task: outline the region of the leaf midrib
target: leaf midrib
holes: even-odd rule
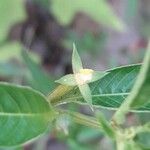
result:
[[[116,96],[127,96],[131,93],[112,93],[110,94],[102,94],[96,95],[92,95],[92,97],[103,97]],[[83,97],[81,96],[75,96],[77,97],[72,97],[64,99],[65,102],[66,100],[69,101],[73,101],[75,99],[79,99]]]
[[[20,116],[18,117],[23,116],[29,116],[27,117],[39,116],[48,115],[52,112],[48,111],[50,112],[40,113],[10,113],[0,112],[0,116],[11,116],[15,117]]]

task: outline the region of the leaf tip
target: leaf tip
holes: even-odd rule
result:
[[[73,52],[72,57],[75,57],[76,54],[79,55],[77,49],[76,45],[73,41]]]
[[[75,42],[73,42],[73,50],[77,49],[76,48]]]
[[[59,78],[58,80],[53,81],[56,83],[60,83],[60,82]]]

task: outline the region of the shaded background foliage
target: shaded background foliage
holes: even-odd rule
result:
[[[71,57],[72,43],[75,42],[80,54],[83,58],[86,68],[92,68],[96,70],[102,70],[117,66],[134,63],[140,63],[142,60],[150,33],[150,0],[93,0],[92,2],[89,0],[15,0],[1,0],[0,3],[0,80],[26,85],[29,85],[47,94],[56,86],[53,81],[63,75],[72,72],[71,64],[70,63]],[[72,149],[100,149],[113,149],[114,143],[111,142],[96,130],[70,123],[68,135],[57,131],[60,130],[65,130],[62,128],[54,129],[44,137],[43,137],[33,144],[29,144],[23,148],[27,150],[54,149],[61,150]],[[149,120],[149,116],[143,113],[139,119],[134,115],[130,114],[126,125],[135,124],[138,122],[144,122],[144,120]],[[70,105],[64,106],[72,110],[79,110],[84,113],[89,114],[89,108],[74,106]],[[26,49],[30,52],[30,56],[27,55],[20,50]],[[112,112],[102,110],[109,118]],[[64,125],[66,120],[64,117],[63,121]]]

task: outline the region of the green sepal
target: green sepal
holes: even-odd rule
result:
[[[77,84],[77,83],[73,74],[70,74],[66,75],[55,81],[57,83],[64,85],[72,86],[76,86]]]
[[[72,66],[73,72],[74,74],[79,73],[80,69],[83,69],[82,62],[77,50],[75,44],[73,44],[73,48],[72,61]]]
[[[82,85],[78,85],[80,91],[82,96],[83,96],[84,99],[91,108],[93,111],[92,101],[92,97],[90,88],[88,84],[84,84]]]

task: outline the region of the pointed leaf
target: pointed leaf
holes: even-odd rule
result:
[[[0,127],[1,131],[0,138],[0,147],[17,146],[37,137],[45,132],[48,128],[49,124],[52,120],[54,116],[53,117],[54,114],[49,104],[44,96],[38,92],[32,89],[27,87],[17,86],[9,84],[4,83],[0,83]]]

